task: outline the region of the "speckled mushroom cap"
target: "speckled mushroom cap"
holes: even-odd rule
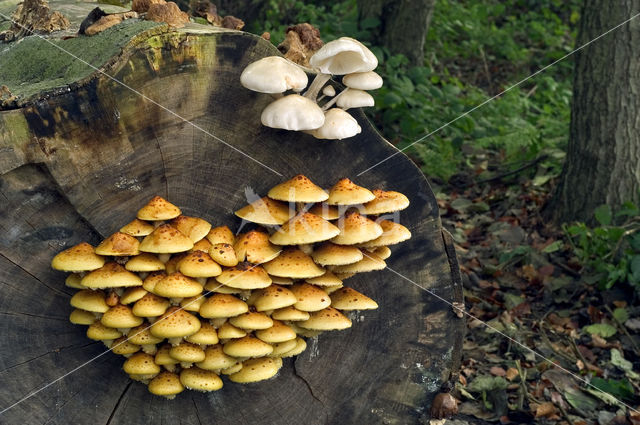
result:
[[[281,225],[290,219],[294,214],[293,210],[286,203],[272,199],[268,197],[263,197],[236,211],[235,215],[247,221],[259,224],[268,225]]]
[[[274,348],[272,352],[268,357],[282,357],[283,354],[294,349],[297,344],[297,338],[277,343],[270,343]]]
[[[278,320],[274,320],[272,326],[268,328],[255,331],[255,336],[261,340],[270,344],[274,343],[278,343],[290,340],[295,339],[297,335],[293,329],[287,325]]]
[[[352,288],[344,287],[337,290],[331,294],[331,306],[339,310],[358,310],[377,309],[378,305],[374,300],[359,292]]]
[[[377,238],[359,245],[360,247],[369,248],[392,245],[402,242],[411,238],[411,232],[404,226],[389,220],[380,220],[380,225],[384,232]]]
[[[85,289],[77,292],[73,295],[70,301],[71,306],[80,309],[92,312],[100,313],[104,313],[110,308],[106,303],[106,294],[102,291],[98,291]]]
[[[206,236],[207,240],[213,245],[221,243],[233,245],[235,241],[235,237],[232,231],[226,226],[220,226],[211,229]]]
[[[385,260],[390,257],[391,253],[391,249],[389,247],[385,246],[381,246],[372,251],[372,252],[383,260]]]
[[[185,338],[188,342],[195,344],[202,345],[210,345],[217,344],[219,340],[216,329],[209,322],[203,321],[201,323],[201,327],[199,331],[194,334],[189,336]]]
[[[89,273],[82,279],[81,283],[84,287],[91,288],[112,288],[121,287],[142,286],[142,280],[135,274],[126,270],[124,267],[114,262],[109,262],[100,268]]]
[[[189,253],[183,258],[179,262],[177,266],[178,270],[184,275],[195,278],[208,277],[214,277],[219,275],[222,271],[220,265],[213,260],[208,253],[201,251],[194,251]]]
[[[332,238],[340,233],[339,229],[328,221],[311,213],[301,212],[286,223],[281,226],[269,239],[273,243],[279,245],[289,245],[308,244],[327,240]]]
[[[133,305],[132,311],[136,316],[143,317],[155,317],[160,316],[165,313],[170,306],[170,302],[166,298],[158,296],[152,293],[147,293]]]
[[[270,242],[268,233],[256,230],[252,230],[244,234],[238,235],[238,236],[234,245],[234,249],[240,262],[246,261],[253,264],[260,264],[269,261],[278,256],[281,250]]]
[[[165,338],[173,338],[189,336],[197,332],[201,326],[199,319],[190,313],[176,307],[171,307],[158,320],[153,323],[150,330],[153,336]]]
[[[239,363],[239,360],[224,353],[222,345],[212,345],[205,348],[205,358],[203,361],[196,363],[196,366],[202,369],[214,371],[229,368]]]
[[[85,242],[82,242],[57,254],[52,260],[51,267],[57,270],[69,272],[79,272],[95,270],[101,268],[105,263],[105,258],[95,253],[93,246]]]
[[[244,289],[258,289],[266,287],[271,284],[271,279],[263,267],[246,263],[240,263],[236,266],[225,270],[215,279],[220,283],[233,288]]]
[[[309,319],[310,315],[309,312],[301,311],[292,306],[290,306],[274,310],[271,315],[272,319],[280,320],[285,321],[301,321]]]
[[[273,284],[284,285],[290,285],[294,283],[293,279],[286,277],[274,276],[270,276]]]
[[[167,397],[168,398],[173,398],[177,394],[184,391],[184,387],[180,381],[179,376],[173,372],[163,371],[150,381],[148,387],[149,391],[153,394]]]
[[[198,217],[193,217],[181,215],[172,220],[169,224],[176,228],[179,231],[190,239],[194,243],[206,237],[212,227],[212,225],[203,219]]]
[[[204,318],[223,318],[236,316],[244,313],[248,311],[248,305],[243,301],[233,295],[223,294],[214,294],[205,301],[200,307],[199,314]]]
[[[200,295],[196,295],[198,296],[184,298],[180,303],[180,307],[187,311],[195,312],[199,312],[201,306],[206,300],[205,296]]]
[[[175,253],[187,251],[193,248],[193,241],[172,226],[167,224],[165,224],[158,227],[150,234],[144,238],[139,247],[141,251],[155,253]]]
[[[318,286],[325,287],[329,287],[343,284],[341,280],[331,271],[327,271],[326,273],[318,277],[306,279],[306,282]]]
[[[165,264],[155,255],[151,253],[144,253],[144,252],[129,259],[125,265],[125,269],[134,272],[147,272],[160,271],[165,269]]]
[[[296,346],[292,349],[282,354],[281,355],[280,357],[284,358],[296,356],[302,353],[306,349],[307,345],[305,340],[299,337],[297,337],[295,341],[296,342]]]
[[[383,229],[379,224],[355,211],[350,211],[342,219],[338,220],[337,226],[340,230],[340,234],[332,239],[331,242],[342,245],[350,245],[363,243],[377,238],[383,233]]]
[[[350,264],[359,261],[363,258],[363,254],[357,247],[348,245],[338,245],[331,242],[325,242],[315,248],[311,255],[314,261],[322,266]]]
[[[325,309],[311,313],[309,319],[305,321],[297,322],[297,325],[303,328],[313,330],[339,330],[351,327],[351,320],[349,319],[336,309],[332,307],[327,307]]]
[[[316,215],[326,220],[337,220],[340,216],[340,210],[336,206],[330,205],[326,203],[316,203],[307,211],[310,213]]]
[[[99,255],[110,256],[131,256],[139,254],[139,241],[134,237],[122,232],[116,232],[101,242],[95,249],[95,253]]]
[[[347,178],[343,178],[336,183],[329,191],[329,197],[326,202],[330,205],[351,205],[362,204],[370,201],[375,198],[374,194],[366,188],[357,185]]]
[[[155,355],[155,363],[160,366],[173,365],[177,364],[178,360],[174,359],[169,353],[172,347],[170,344],[163,344],[158,350]]]
[[[181,342],[180,344],[171,347],[169,351],[169,355],[175,359],[181,362],[186,362],[190,363],[203,361],[205,358],[205,353],[202,347],[199,345],[187,342]]]
[[[356,263],[351,264],[347,265],[338,266],[334,266],[332,271],[337,274],[344,273],[359,273],[385,269],[386,265],[385,261],[373,253],[364,253],[363,259]]]
[[[254,312],[250,311],[234,317],[233,317],[228,320],[228,323],[238,328],[245,330],[250,330],[265,329],[269,328],[273,326],[273,322],[271,318],[265,314],[260,312]]]
[[[137,218],[141,220],[153,221],[166,220],[172,219],[180,215],[181,213],[180,209],[163,198],[159,196],[155,196],[143,207],[137,212]]]
[[[203,289],[202,285],[195,280],[186,276],[178,272],[170,274],[158,282],[155,286],[153,292],[158,295],[163,297],[176,298],[192,297],[201,294]]]
[[[291,286],[290,289],[295,296],[297,301],[294,305],[295,308],[301,311],[312,312],[321,310],[327,307],[331,304],[331,300],[329,296],[325,291],[318,287],[307,283],[298,283]]]
[[[187,255],[187,252],[183,252],[179,253],[175,253],[171,255],[169,259],[165,263],[165,272],[168,274],[178,272],[178,265],[181,260]]]
[[[208,253],[212,246],[211,242],[208,239],[204,238],[194,243],[194,245],[191,251],[201,251],[206,252]]]
[[[116,328],[131,328],[139,325],[143,323],[143,319],[133,314],[131,307],[119,304],[112,307],[106,312],[103,315],[100,322],[107,327]]]
[[[132,221],[126,225],[122,227],[119,231],[123,233],[127,234],[131,236],[138,237],[145,236],[149,234],[153,231],[155,227],[150,223],[136,218]]]
[[[75,289],[84,289],[84,285],[83,287],[81,283],[82,277],[82,275],[78,273],[70,273],[65,280],[65,286]]]
[[[192,367],[187,369],[183,369],[180,373],[180,382],[187,388],[192,390],[204,392],[215,391],[221,389],[223,385],[223,383],[219,376],[215,372],[208,370],[204,370],[197,367]]]
[[[252,293],[253,301],[253,305],[257,311],[265,311],[278,309],[293,305],[296,301],[295,295],[288,289],[281,286],[272,284],[268,287],[254,292]]]
[[[163,340],[163,338],[153,336],[150,332],[150,326],[148,323],[144,323],[130,330],[127,336],[129,341],[130,342],[137,345],[152,345],[161,343]]]
[[[141,347],[138,345],[131,343],[124,335],[114,341],[112,347],[111,345],[111,350],[114,354],[126,356],[133,354],[140,351]]]
[[[85,325],[91,325],[96,319],[95,314],[89,311],[84,310],[75,308],[70,314],[69,319],[72,324]]]
[[[233,288],[220,283],[214,278],[209,278],[204,288],[208,292],[218,293],[225,294],[242,294],[245,290],[237,288]]]
[[[257,338],[247,335],[247,336],[237,339],[230,340],[223,345],[223,350],[225,354],[235,357],[262,357],[268,355],[273,351],[273,347]]]
[[[86,334],[89,339],[96,340],[113,340],[119,338],[123,334],[116,329],[104,326],[100,321],[96,321],[89,326]]]
[[[371,215],[378,215],[402,210],[408,207],[410,203],[408,198],[404,194],[393,191],[385,191],[378,189],[376,189],[371,192],[375,195],[375,199],[365,204],[364,204],[362,212]]]
[[[239,371],[228,376],[230,380],[237,383],[247,383],[265,380],[271,378],[276,375],[279,370],[282,366],[282,360],[278,358],[261,357],[263,358],[250,359],[243,362],[243,368]]]
[[[226,339],[241,338],[247,335],[247,332],[241,329],[234,326],[227,322],[223,323],[217,330],[219,339]]]
[[[146,353],[138,352],[130,357],[125,361],[123,365],[123,369],[127,374],[134,375],[154,375],[160,373],[161,367],[154,362],[154,357]]]
[[[273,260],[263,265],[264,268],[269,275],[284,277],[290,277],[296,279],[300,279],[316,277],[325,273],[325,270],[316,264],[311,257],[307,255],[298,248],[287,248],[277,257]]]
[[[144,279],[142,287],[149,292],[153,292],[157,283],[164,279],[168,275],[164,272],[158,271],[160,272],[152,272]]]
[[[291,179],[274,187],[268,192],[268,196],[273,199],[290,202],[302,202],[306,203],[317,202],[322,202],[328,199],[328,195],[323,189],[316,185],[304,175],[297,175]]]
[[[228,267],[233,267],[237,265],[239,261],[238,260],[237,255],[232,245],[227,243],[216,243],[218,244],[213,244],[209,250],[209,254],[214,261],[223,266]]]

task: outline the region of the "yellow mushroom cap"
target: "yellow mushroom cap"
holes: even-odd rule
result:
[[[226,322],[219,327],[217,331],[219,339],[223,339],[242,338],[248,334],[243,330],[234,326],[227,322]]]
[[[373,190],[373,192],[375,199],[363,205],[363,213],[371,215],[378,215],[403,210],[409,206],[409,199],[404,194],[393,191],[385,191],[379,189]]]
[[[272,284],[268,287],[254,292],[251,296],[255,296],[253,304],[257,311],[265,311],[278,309],[292,305],[296,302],[296,297],[290,290],[281,286]]]
[[[89,339],[96,340],[113,340],[118,338],[122,336],[122,333],[115,329],[104,326],[100,321],[96,321],[88,327],[86,335]]]
[[[165,269],[165,264],[155,255],[151,253],[144,253],[144,252],[129,259],[125,265],[125,269],[134,272],[145,272],[160,271]]]
[[[95,253],[99,255],[110,256],[131,256],[139,254],[139,241],[134,237],[122,232],[116,232],[101,242],[95,249]]]
[[[81,284],[88,288],[108,288],[121,287],[142,286],[142,280],[135,274],[127,270],[116,262],[109,262],[100,268],[89,273],[82,279]]]
[[[291,202],[303,202],[305,203],[320,202],[327,200],[329,195],[321,188],[313,183],[310,179],[303,175],[297,175],[291,179],[272,188],[268,193],[268,197],[277,200]]]
[[[150,234],[146,236],[140,244],[140,251],[155,253],[177,253],[187,251],[193,248],[193,241],[172,226],[167,224],[165,224],[158,227]]]
[[[255,331],[255,336],[261,340],[268,343],[278,343],[290,340],[295,339],[297,335],[293,329],[285,324],[277,320],[273,320],[273,325],[269,328]]]
[[[343,281],[347,279],[352,277],[358,273],[352,272],[346,273],[339,273],[334,271],[333,273],[341,280]]]
[[[230,380],[237,383],[247,383],[265,380],[271,378],[276,375],[279,370],[282,366],[282,360],[279,358],[266,358],[262,358],[250,359],[245,361],[241,370],[228,376]]]
[[[201,306],[207,299],[203,296],[199,295],[192,297],[184,298],[180,303],[180,307],[187,311],[199,312]]]
[[[106,312],[103,315],[100,322],[107,327],[116,328],[131,328],[142,324],[143,319],[133,314],[132,309],[124,305],[119,304],[112,307]]]
[[[271,279],[263,267],[246,263],[240,263],[234,267],[226,269],[218,276],[215,278],[218,282],[233,288],[244,289],[257,289],[266,287],[271,284]]]
[[[92,312],[75,308],[71,313],[69,317],[70,322],[73,324],[86,325],[90,325],[96,321],[96,316]]]
[[[287,248],[277,257],[273,260],[263,265],[264,268],[269,275],[284,277],[290,277],[296,279],[300,279],[316,277],[325,273],[325,270],[317,265],[312,258],[297,248]]]
[[[166,220],[172,219],[180,215],[181,213],[180,209],[163,198],[159,196],[155,196],[143,207],[137,212],[137,218],[141,220],[153,221]]]
[[[212,227],[210,223],[201,218],[181,215],[174,219],[169,223],[183,234],[190,238],[193,243],[197,242],[206,237]]]
[[[209,250],[209,254],[213,260],[223,266],[228,267],[232,267],[236,266],[239,262],[235,251],[232,245],[227,243],[216,243],[218,244],[213,244]]]
[[[331,294],[331,306],[339,310],[356,310],[377,309],[378,305],[374,300],[359,292],[352,288],[344,287],[337,290]]]
[[[372,252],[382,259],[383,260],[384,260],[390,257],[391,253],[391,249],[389,247],[385,246],[381,246],[372,251]]]
[[[318,277],[306,279],[306,282],[314,285],[323,287],[324,290],[326,287],[330,287],[338,285],[342,285],[342,281],[331,271],[327,271],[324,275]]]
[[[276,343],[270,343],[274,348],[272,352],[268,357],[282,357],[283,354],[292,350],[297,346],[297,338],[296,338],[285,341]],[[297,335],[294,331],[294,335],[298,336]]]
[[[233,245],[235,241],[235,237],[232,231],[226,226],[220,226],[211,229],[206,236],[206,237],[212,245],[222,243],[226,244]]]
[[[165,338],[174,338],[188,336],[197,332],[200,328],[201,324],[197,317],[187,312],[176,307],[170,308],[156,321],[152,324],[150,331],[153,336]]]
[[[202,345],[210,345],[217,344],[219,340],[216,329],[209,323],[205,321],[201,322],[201,327],[199,331],[194,334],[189,336],[185,338],[188,342],[195,344]]]
[[[218,276],[222,271],[220,265],[213,260],[208,253],[201,251],[194,251],[189,253],[183,258],[179,262],[177,266],[178,270],[183,274],[187,276],[196,278],[205,277],[211,277]]]
[[[269,328],[273,326],[273,322],[271,318],[265,314],[260,312],[252,312],[251,311],[231,318],[227,321],[232,325],[243,330],[248,330],[265,329]]]
[[[236,316],[244,313],[248,311],[248,304],[232,295],[216,293],[205,301],[200,307],[199,314],[204,318],[223,318]]]
[[[147,293],[133,305],[133,314],[140,317],[155,317],[160,316],[165,313],[170,306],[170,302],[164,298],[151,293]]]
[[[341,265],[354,263],[361,260],[363,256],[362,252],[357,247],[349,245],[338,245],[331,242],[325,242],[316,248],[311,255],[314,261],[322,266],[331,265]]]
[[[169,355],[170,351],[172,347],[170,344],[163,344],[158,350],[155,355],[154,360],[156,364],[160,366],[169,365],[173,365],[178,363],[178,361]]]
[[[247,336],[237,339],[230,340],[223,345],[223,350],[225,354],[235,357],[262,357],[271,353],[273,350],[272,346],[252,336],[248,335]]]
[[[149,391],[153,394],[163,396],[170,398],[183,391],[184,387],[180,381],[179,376],[173,372],[163,371],[150,381],[148,387]]]
[[[332,271],[337,274],[342,273],[357,273],[366,272],[385,269],[386,265],[385,261],[373,253],[364,253],[363,259],[356,263],[346,265],[338,266],[334,266]]]
[[[124,305],[130,304],[135,302],[139,300],[149,293],[143,287],[137,286],[139,287],[131,287],[126,289],[120,298],[120,303]]]
[[[269,239],[273,243],[279,245],[289,245],[308,244],[327,240],[336,236],[340,233],[339,229],[328,221],[316,215],[306,212],[300,212],[294,217],[278,229]]]
[[[246,261],[253,264],[260,264],[269,261],[278,256],[280,252],[279,248],[271,244],[268,234],[261,231],[253,230],[238,236],[234,245],[234,249],[240,262]]]
[[[325,203],[318,203],[309,208],[309,213],[316,215],[326,220],[334,220],[340,218],[340,210],[336,207],[332,205],[329,205]]]
[[[151,345],[161,343],[163,340],[163,338],[153,336],[150,332],[150,326],[148,323],[144,323],[130,330],[127,336],[129,341],[130,342],[137,345]]]
[[[337,225],[341,233],[330,241],[336,244],[347,245],[359,244],[375,239],[383,233],[383,229],[379,224],[368,218],[359,214],[357,211],[350,211],[343,217],[345,218],[339,220]]]
[[[111,351],[115,354],[120,355],[129,355],[140,351],[141,347],[138,345],[131,343],[124,335],[114,341],[111,347]]]
[[[98,269],[105,264],[105,258],[95,253],[93,246],[85,242],[82,242],[57,254],[52,260],[51,265],[52,268],[57,270],[69,272],[78,272],[94,270]]]
[[[288,277],[272,276],[270,275],[273,284],[282,285],[290,285],[294,283],[293,279]]]
[[[371,248],[392,245],[405,241],[411,238],[411,232],[404,225],[387,220],[381,220],[380,225],[383,231],[381,235],[375,239],[358,245],[365,248]]]
[[[206,252],[208,253],[212,246],[211,242],[209,242],[209,240],[205,238],[202,239],[194,243],[194,245],[191,251],[201,251]]]
[[[223,382],[217,374],[209,370],[204,370],[197,367],[191,367],[193,368],[183,369],[180,374],[180,382],[187,388],[192,390],[205,392],[218,390],[222,388]]]
[[[187,252],[184,252],[180,253],[174,253],[174,254],[170,256],[169,260],[165,262],[165,272],[168,274],[174,273],[178,271],[178,265],[181,260],[187,255]]]
[[[294,213],[286,203],[272,199],[268,197],[263,197],[240,209],[235,212],[235,215],[247,221],[265,225],[280,225],[284,223],[292,217]]]
[[[107,311],[109,307],[106,303],[106,297],[104,292],[86,289],[74,293],[70,301],[71,306],[80,309],[92,312],[103,313]]]
[[[327,307],[325,309],[311,313],[309,319],[305,321],[297,322],[298,326],[306,329],[315,330],[342,330],[351,327],[351,320],[349,319],[336,309],[332,307]]]
[[[328,294],[323,290],[313,285],[306,283],[299,283],[291,286],[290,288],[297,300],[294,306],[297,310],[310,312],[322,310],[331,304],[331,300]]]
[[[290,306],[275,310],[271,315],[272,319],[275,319],[285,321],[301,321],[309,319],[310,315],[309,312],[301,311],[292,306]]]
[[[84,286],[81,285],[82,275],[78,273],[70,273],[65,280],[65,286],[75,289],[84,289]]]
[[[222,345],[212,345],[205,348],[205,358],[203,361],[196,363],[196,366],[202,369],[209,370],[216,370],[225,369],[234,366],[239,363],[239,360],[224,353]]]
[[[329,191],[329,197],[326,202],[331,205],[352,205],[361,204],[374,200],[375,196],[372,192],[365,188],[357,185],[347,178],[343,178],[336,183]]]
[[[326,294],[331,294],[344,286],[341,284],[338,285],[326,286],[323,287],[323,289],[328,293]]]
[[[136,218],[132,221],[126,225],[122,227],[119,231],[128,235],[136,237],[145,236],[151,233],[155,228],[152,224]]]
[[[170,274],[156,284],[153,292],[158,295],[164,297],[177,298],[192,297],[201,294],[203,289],[202,285],[195,280],[188,277],[178,272]]]
[[[124,362],[123,369],[127,374],[134,375],[151,375],[160,373],[161,369],[154,361],[154,357],[148,354],[142,352],[138,352],[130,357]]]
[[[209,278],[204,288],[206,291],[211,292],[225,294],[242,294],[247,290],[236,288],[229,287],[224,285],[220,283],[214,278]]]
[[[149,292],[153,292],[157,283],[164,279],[167,275],[165,272],[151,272],[145,279],[142,286],[145,290]]]
[[[173,358],[181,362],[186,362],[191,363],[203,361],[205,358],[205,353],[202,347],[199,345],[187,342],[182,342],[175,346],[171,347],[169,351],[169,355]]]
[[[237,372],[241,370],[243,366],[244,365],[240,362],[239,362],[235,365],[221,370],[220,373],[223,374],[229,375]]]
[[[307,345],[305,340],[299,337],[297,337],[295,341],[296,343],[295,347],[289,351],[287,352],[282,353],[280,357],[284,358],[296,356],[300,354],[306,349]]]

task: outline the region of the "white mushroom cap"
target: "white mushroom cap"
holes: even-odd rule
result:
[[[243,86],[254,91],[264,93],[282,93],[288,90],[292,89],[297,92],[301,91],[307,86],[308,80],[306,73],[299,67],[293,63],[282,57],[276,56],[271,56],[259,60],[248,65],[241,74],[240,81]]]
[[[354,136],[361,132],[361,128],[353,117],[345,111],[339,108],[331,108],[325,114],[325,120],[324,125],[319,128],[309,132],[310,134],[319,139],[342,139]]]
[[[326,97],[331,97],[335,96],[336,92],[334,87],[330,85],[326,85],[322,90],[323,95],[328,96]]]
[[[374,106],[375,103],[373,97],[365,91],[356,89],[345,89],[345,90],[337,99],[337,107],[345,109],[363,107]]]
[[[311,130],[316,129],[322,126],[325,120],[325,116],[321,108],[312,100],[296,94],[291,94],[275,101],[268,105],[263,111],[261,117],[261,121],[263,125],[273,128],[280,128],[288,130]]]
[[[368,48],[358,41],[352,38],[346,37],[342,37],[326,44],[315,53],[310,59],[310,65],[314,68],[325,74],[341,75],[357,72],[364,72],[371,71],[377,67],[378,61],[376,57]]]
[[[348,87],[353,89],[366,90],[374,90],[382,87],[383,83],[382,77],[373,71],[364,72],[352,73],[344,76],[342,81],[344,85]]]

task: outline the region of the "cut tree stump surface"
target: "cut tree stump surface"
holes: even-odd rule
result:
[[[441,228],[436,200],[422,172],[404,155],[398,154],[357,178],[357,174],[398,151],[375,131],[360,110],[353,111],[363,133],[345,141],[319,141],[305,134],[270,129],[260,125],[260,113],[272,97],[247,90],[239,85],[239,73],[249,62],[279,52],[268,42],[245,32],[219,30],[193,24],[178,31],[135,21],[104,32],[119,41],[124,30],[129,36],[114,52],[105,48],[100,58],[90,49],[95,39],[82,37],[83,49],[101,69],[130,88],[90,69],[67,74],[78,81],[58,80],[68,70],[59,69],[42,81],[38,91],[25,90],[15,109],[0,111],[0,263],[0,411],[48,384],[46,388],[0,415],[1,424],[322,424],[406,424],[426,422],[431,400],[459,364],[464,325],[449,305],[415,286],[411,281],[452,302],[462,300],[461,282],[452,243]],[[74,291],[64,286],[65,274],[50,269],[51,258],[61,250],[85,240],[94,245],[132,219],[138,209],[156,194],[180,206],[185,214],[199,216],[216,225],[240,226],[233,212],[247,203],[246,194],[265,195],[269,188],[301,172],[325,188],[345,176],[364,186],[401,191],[409,196],[412,205],[396,217],[413,232],[412,240],[394,247],[386,270],[358,275],[344,282],[378,301],[379,309],[358,314],[349,330],[326,333],[308,341],[308,349],[297,358],[287,360],[276,379],[244,386],[226,381],[222,390],[207,394],[187,391],[170,401],[149,394],[145,386],[130,380],[121,368],[124,359],[85,337],[86,327],[69,324],[69,299]],[[51,46],[39,45],[60,61],[65,55]],[[266,165],[271,171],[240,153],[238,149]],[[36,43],[31,37],[19,43]]]

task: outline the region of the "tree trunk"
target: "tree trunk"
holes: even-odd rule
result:
[[[403,54],[408,58],[412,66],[422,66],[424,61],[424,43],[436,0],[357,0],[360,24],[366,18],[378,18],[380,22],[376,38],[393,54]]]
[[[556,191],[547,211],[555,222],[567,222],[576,220],[592,222],[594,208],[606,203],[615,210],[625,201],[639,201],[640,177],[640,21],[635,20],[626,24],[576,53],[573,98],[569,144],[565,165]],[[619,24],[640,11],[640,0],[621,0],[612,2],[604,0],[586,0],[583,7],[577,46],[584,44]]]

